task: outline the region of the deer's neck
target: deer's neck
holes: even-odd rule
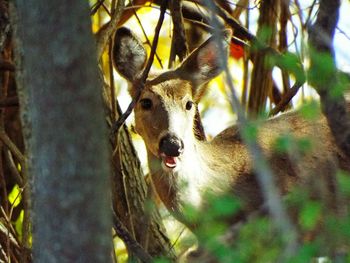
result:
[[[215,144],[208,142],[199,141],[193,138],[192,143],[185,142],[184,152],[178,159],[178,166],[173,170],[164,170],[161,166],[161,161],[149,152],[149,163],[155,186],[160,197],[170,211],[181,212],[184,205],[189,205],[199,209],[203,206],[204,195],[208,192],[219,194],[229,189],[231,175],[227,175],[229,160],[233,158],[232,154],[221,152]]]

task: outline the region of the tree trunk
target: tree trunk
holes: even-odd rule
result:
[[[326,117],[331,130],[337,144],[347,157],[350,158],[350,116],[346,106],[346,102],[342,92],[349,87],[344,87],[340,80],[335,63],[333,42],[335,30],[338,22],[339,16],[340,0],[321,0],[316,21],[309,30],[309,43],[311,51],[311,61],[309,77],[310,82],[316,89],[320,96],[322,111]],[[325,64],[329,66],[326,71],[322,66]],[[345,85],[349,83],[347,81]]]
[[[272,76],[272,69],[268,65],[267,60],[269,55],[267,49],[255,50],[252,59],[254,66],[253,68],[248,101],[248,112],[252,117],[256,117],[260,113],[265,111],[267,98],[272,92],[273,83]],[[278,20],[277,7],[279,3],[279,0],[267,0],[261,2],[257,36],[258,36],[259,40],[267,46],[274,47],[276,40],[276,24]]]
[[[38,262],[111,262],[111,228],[110,195],[108,149],[101,95],[101,84],[98,77],[95,44],[91,31],[88,3],[83,0],[78,1],[42,0],[16,0],[13,14],[17,12],[17,16],[12,18],[15,34],[17,57],[17,80],[24,137],[27,151],[27,163],[31,181],[32,193],[33,241],[34,260]]]
[[[172,248],[170,241],[166,235],[162,221],[156,206],[149,210],[147,203],[153,202],[152,190],[146,182],[136,151],[134,147],[127,127],[124,124],[120,129],[117,137],[112,137],[110,141],[113,153],[112,158],[112,166],[113,170],[112,181],[112,186],[113,206],[115,214],[118,218],[128,230],[132,237],[153,257],[158,257],[163,256],[172,260],[175,259],[175,254]],[[112,120],[117,119],[120,115],[119,105],[117,104],[118,111],[114,114],[112,108],[112,100],[110,94],[110,87],[105,86],[104,92],[105,106],[108,124],[112,125]],[[130,257],[133,253],[132,248],[128,247]],[[125,240],[125,237],[121,236],[119,237]]]

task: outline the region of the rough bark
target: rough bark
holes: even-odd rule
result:
[[[269,54],[268,49],[263,49],[261,50],[255,50],[252,59],[254,66],[253,68],[248,101],[248,110],[251,115],[255,116],[265,110],[267,98],[272,92],[273,83],[272,76],[272,69],[268,65],[267,61]],[[279,0],[268,0],[261,2],[259,19],[258,24],[258,30],[257,34],[260,41],[270,47],[274,47],[275,45],[276,24],[278,20],[277,11]]]
[[[91,31],[88,3],[82,0],[78,1],[64,2],[57,0],[19,0],[14,2],[17,16],[12,18],[15,34],[17,53],[17,79],[23,129],[27,152],[27,160],[28,170],[31,177],[33,224],[33,248],[34,260],[38,262],[111,262],[111,226],[109,170],[106,126],[104,121],[102,102],[100,92],[101,84],[98,77],[95,44]]]
[[[316,21],[309,31],[310,36],[309,41],[311,49],[311,57],[310,80],[320,95],[322,110],[326,117],[337,144],[350,159],[350,117],[349,113],[346,109],[346,103],[343,95],[337,96],[341,84],[339,80],[339,75],[337,71],[334,58],[333,39],[335,30],[339,16],[340,0],[321,0],[319,10]],[[322,66],[327,63],[329,70],[325,72]]]
[[[170,241],[166,235],[164,227],[157,209],[147,210],[147,202],[152,202],[152,193],[147,184],[136,151],[134,147],[127,127],[124,124],[120,129],[117,137],[111,137],[110,144],[113,152],[112,159],[112,167],[113,171],[112,176],[112,184],[113,206],[115,214],[127,229],[134,239],[136,241],[142,245],[145,250],[153,257],[164,256],[174,260],[175,256]],[[118,118],[121,114],[119,110],[113,117],[112,105],[109,86],[105,86],[104,94],[106,114],[107,114],[107,121],[110,126],[112,125],[112,120]],[[129,252],[132,254],[132,248],[129,248]]]

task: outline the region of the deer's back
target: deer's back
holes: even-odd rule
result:
[[[334,194],[335,184],[335,173],[338,168],[350,171],[349,162],[335,144],[326,120],[322,115],[316,119],[308,120],[301,118],[298,112],[290,112],[277,117],[273,118],[261,123],[257,127],[257,139],[275,176],[275,181],[282,194],[290,191],[293,187],[298,186],[306,187],[310,190],[312,197],[326,199],[325,201],[332,203]],[[244,209],[248,212],[255,210],[261,207],[263,198],[253,170],[252,160],[245,145],[242,140],[237,126],[233,126],[220,133],[212,142],[219,149],[224,150],[224,155],[231,155],[231,160],[227,165],[227,170],[231,172],[233,193],[241,199],[244,204]],[[287,146],[283,149],[283,145]]]

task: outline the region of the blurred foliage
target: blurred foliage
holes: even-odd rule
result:
[[[231,196],[212,196],[208,192],[206,211],[198,211],[193,207],[185,207],[185,217],[193,224],[199,225],[196,235],[200,244],[212,253],[200,263],[213,257],[222,262],[282,262],[281,254],[284,236],[277,232],[274,225],[267,217],[258,215],[250,219],[234,231],[234,241],[228,244],[219,239],[227,233],[229,226],[227,220],[238,211],[240,204],[238,200]],[[334,74],[338,74],[342,84],[333,90],[335,94],[346,89],[349,82],[346,75],[339,74],[328,56],[318,56],[315,67],[308,68],[309,56],[305,43],[306,28],[295,25],[297,20],[303,25],[307,19],[314,20],[315,10],[310,2],[308,6],[304,2],[303,7],[291,3],[289,7],[291,14],[289,24],[293,29],[288,28],[288,48],[281,53],[271,53],[267,60],[269,68],[278,68],[288,72],[288,81],[303,84],[299,91],[290,102],[290,106],[301,105],[298,110],[300,115],[308,121],[315,121],[320,115],[319,106],[315,99],[314,92],[305,82],[309,78],[309,83],[324,82]],[[348,240],[350,227],[347,227],[348,213],[344,218],[340,218],[332,213],[326,211],[321,202],[310,197],[306,189],[296,188],[284,198],[285,205],[298,211],[296,220],[299,224],[300,231],[305,234],[296,253],[288,262],[311,262],[313,258],[326,255],[327,251],[323,251],[325,243],[331,239],[325,235],[332,233],[333,238],[338,235]],[[210,138],[234,122],[235,114],[232,110],[230,100],[227,96],[228,92],[223,76],[218,76],[208,84],[207,91],[201,99],[199,106],[207,137]],[[144,42],[148,53],[153,38],[154,30],[158,17],[158,6],[147,3],[145,7],[140,9],[123,25],[132,29],[135,34]],[[185,253],[187,249],[196,244],[196,240],[192,234],[184,230],[184,226],[174,220],[164,208],[160,209],[167,226],[169,235],[179,256]],[[279,153],[294,153],[300,157],[312,148],[311,138],[294,137],[287,133],[279,136],[274,143],[274,150]],[[171,44],[172,30],[171,17],[167,15],[161,31],[157,51],[158,58],[154,60],[153,70],[159,70],[167,68]],[[238,96],[242,94],[244,72],[251,79],[252,62],[248,61],[248,68],[244,68],[244,59],[235,60],[232,56],[229,60],[229,66]],[[266,119],[270,110],[276,105],[269,96],[266,110],[259,115],[259,119],[251,123],[241,132],[245,139],[254,140],[258,138],[260,124]],[[127,85],[114,71],[118,101],[124,110],[127,106],[130,99],[125,90]],[[275,37],[278,43],[278,36],[272,36],[272,30],[264,26],[257,37],[261,41],[252,43],[251,51],[261,49],[270,37]],[[241,24],[247,25],[251,28],[256,29],[259,12],[258,6],[252,5],[249,13],[248,24],[245,23],[246,8],[240,18]],[[342,198],[347,199],[350,195],[350,180],[348,176],[340,172],[337,177]],[[133,138],[138,146],[139,154],[147,173],[146,162],[146,153],[138,135],[132,134]],[[274,74],[274,80],[282,97],[286,88],[280,74]],[[97,12],[95,16],[100,16],[94,20],[93,28],[99,28],[95,24],[101,23],[102,19],[106,14]],[[102,60],[104,72],[109,72],[108,65],[109,58],[105,53]],[[118,261],[124,262],[126,251],[117,250]],[[323,229],[322,236],[315,235],[321,223]],[[169,262],[165,259],[155,259],[157,263]],[[235,3],[231,3],[231,9],[236,8]],[[127,123],[132,123],[132,117]],[[108,79],[108,74],[104,75]],[[337,230],[333,229],[338,226]]]
[[[227,233],[229,225],[227,219],[238,211],[241,202],[231,196],[211,196],[209,192],[206,211],[198,211],[192,207],[186,207],[185,212],[187,220],[199,225],[196,235],[200,243],[220,262],[247,262],[251,263],[282,262],[280,256],[283,249],[283,237],[275,231],[275,226],[267,217],[256,215],[240,226],[234,231],[233,241],[229,244],[219,239]],[[339,80],[337,85],[332,88],[332,95],[337,96],[349,88],[349,74],[338,71],[329,55],[315,53],[305,47],[307,23],[314,22],[317,9],[310,1],[294,1],[289,3],[290,15],[288,25],[288,50],[271,54],[268,58],[268,67],[276,67],[288,71],[288,81],[303,83],[307,78],[309,83],[303,85],[298,93],[292,99],[290,106],[302,104],[298,111],[300,115],[308,121],[315,121],[320,113],[319,105],[314,98],[314,91],[307,85],[329,83],[336,74]],[[284,199],[286,206],[298,210],[296,221],[299,225],[299,230],[304,234],[296,253],[288,262],[310,262],[313,258],[326,255],[339,244],[350,243],[350,206],[348,201],[350,197],[350,175],[340,170],[336,177],[337,189],[337,199],[343,205],[340,215],[326,209],[320,201],[313,199],[303,187],[293,189]],[[219,76],[210,82],[199,106],[205,129],[209,139],[235,121],[235,114],[232,110],[223,76]],[[4,237],[14,236],[17,240],[22,240],[24,211],[21,206],[23,189],[12,182],[7,190],[7,209],[2,207],[0,230]],[[147,53],[151,52],[148,41],[152,42],[155,25],[158,19],[159,7],[151,2],[142,2],[143,8],[135,8],[135,12],[124,25],[132,29],[146,45]],[[179,255],[184,254],[188,249],[196,244],[196,238],[181,224],[175,221],[162,206],[160,211],[168,229],[167,233]],[[154,71],[167,68],[171,46],[172,28],[171,16],[167,13],[157,48],[157,58],[154,63]],[[251,79],[252,65],[246,48],[244,59],[229,58],[229,66],[238,95],[243,94],[244,82],[244,75]],[[309,138],[296,138],[288,134],[281,134],[274,143],[274,150],[280,153],[292,152],[301,154],[309,151],[312,146]],[[244,8],[241,16],[236,18],[254,34],[257,27],[257,18],[259,14],[259,1],[250,1],[250,8]],[[111,0],[106,0],[92,17],[92,32],[97,33],[110,18]],[[126,92],[126,82],[114,71],[115,88],[119,103],[124,111],[131,99]],[[127,262],[128,252],[120,238],[114,236],[114,249],[118,262]],[[242,133],[248,140],[257,140],[261,119],[251,123]],[[110,59],[107,47],[103,54],[100,63],[106,83],[110,82]],[[139,156],[147,173],[146,155],[139,136],[132,133],[137,145]],[[274,75],[274,81],[282,96],[286,92],[280,72]],[[261,42],[265,44],[273,31],[265,26],[257,37]],[[276,105],[269,96],[266,111],[261,113],[262,119]],[[229,5],[232,9],[236,9],[238,1],[232,1]],[[349,1],[343,1],[344,8],[349,11]],[[310,56],[314,56],[315,63],[309,67]],[[101,1],[89,0],[90,7]],[[169,262],[162,258],[153,261],[159,263]],[[261,48],[261,45],[252,44],[252,50]],[[346,256],[343,262],[350,262],[350,256]],[[17,217],[11,217],[17,208]],[[244,68],[244,60],[247,60],[248,67]],[[191,23],[186,23],[186,27],[192,27]],[[127,0],[128,8],[133,8]],[[246,106],[246,101],[242,98],[242,103]],[[320,228],[323,234],[317,235]],[[276,35],[276,43],[280,41]],[[128,125],[133,121],[129,118]],[[201,36],[204,40],[207,36]]]

